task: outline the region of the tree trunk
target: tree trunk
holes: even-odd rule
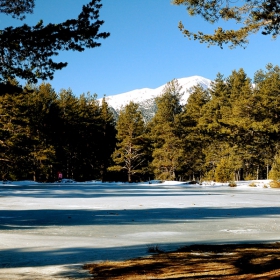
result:
[[[267,176],[266,176],[268,180],[269,178],[269,165],[267,163]]]

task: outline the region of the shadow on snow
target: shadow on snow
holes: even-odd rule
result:
[[[82,226],[119,225],[141,225],[150,224],[173,223],[185,223],[192,222],[197,220],[233,218],[269,217],[272,215],[280,215],[280,207],[261,207],[239,208],[222,208],[200,207],[189,207],[185,208],[165,208],[143,209],[102,210],[98,210],[70,209],[66,210],[54,209],[39,209],[17,210],[0,210],[0,230],[20,230],[39,228],[53,226]]]
[[[148,246],[152,244],[145,244],[143,245],[139,245],[116,247],[89,248],[82,247],[61,248],[53,250],[38,250],[38,248],[31,247],[22,249],[18,248],[0,250],[0,268],[32,267],[36,267],[54,265],[71,265],[79,263],[80,264],[110,260],[111,261],[116,261],[139,257],[143,257],[149,255],[148,250]],[[175,250],[184,246],[193,245],[190,243],[160,243],[159,247],[166,251]],[[222,243],[218,240],[209,242],[205,241],[201,244],[219,245],[224,244],[236,244],[236,242],[230,242]],[[249,244],[263,244],[268,242],[264,240],[251,240]],[[247,244],[249,241],[239,241],[238,244]],[[270,240],[270,243],[279,241],[277,240]]]

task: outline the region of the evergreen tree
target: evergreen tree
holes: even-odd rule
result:
[[[57,103],[59,107],[59,120],[56,124],[56,149],[57,161],[56,172],[62,172],[64,177],[69,178],[74,178],[74,170],[76,163],[74,159],[77,146],[79,142],[79,112],[78,101],[71,90],[71,89],[66,90],[64,89],[59,92]]]
[[[7,27],[0,32],[1,51],[0,70],[0,82],[5,82],[9,78],[18,77],[35,83],[39,79],[52,79],[55,71],[66,67],[67,63],[53,61],[53,56],[57,56],[60,51],[67,51],[72,50],[81,52],[88,48],[94,48],[102,45],[97,41],[108,37],[109,33],[98,31],[104,22],[99,19],[99,11],[102,6],[99,0],[91,0],[88,4],[83,6],[81,12],[76,19],[70,19],[60,23],[44,25],[42,20],[38,22],[35,26],[28,26],[27,24],[17,27]],[[32,13],[33,11],[35,0],[14,1],[8,0],[0,2],[0,12],[14,17],[23,20],[26,13]]]
[[[96,95],[92,95],[89,93],[86,95],[81,95],[77,100],[77,110],[78,114],[77,119],[72,119],[71,122],[77,137],[77,142],[70,141],[71,147],[73,170],[73,176],[80,180],[88,180],[93,179],[100,178],[100,156],[99,152],[101,144],[99,140],[102,136],[100,129],[101,125],[101,121],[100,116],[101,112],[99,103],[96,99]]]
[[[218,73],[216,79],[212,82],[209,90],[210,98],[209,102],[203,106],[201,114],[202,115],[200,119],[198,124],[200,130],[208,134],[211,138],[220,137],[223,131],[221,122],[222,114],[221,109],[229,104],[229,94],[225,79],[222,74]]]
[[[198,121],[197,128],[204,137],[203,143],[203,147],[202,152],[205,159],[204,162],[204,172],[203,177],[207,177],[207,179],[214,180],[215,169],[221,157],[219,153],[223,150],[219,148],[224,140],[226,131],[221,122],[222,116],[222,108],[229,105],[229,94],[225,79],[222,74],[218,73],[216,78],[211,84],[209,91],[209,101],[205,103],[201,110],[201,116]]]
[[[27,85],[24,92],[12,94],[1,94],[0,99],[1,103],[0,108],[0,134],[1,138],[0,145],[0,176],[7,179],[30,179],[44,181],[55,181],[58,170],[66,177],[81,180],[99,179],[102,175],[102,164],[104,170],[109,164],[109,159],[115,144],[115,131],[113,118],[108,110],[106,113],[106,105],[100,106],[95,95],[82,95],[78,98],[74,96],[71,90],[61,90],[59,97],[49,85],[44,83],[39,86]]]
[[[271,170],[270,169],[269,175],[269,179],[275,180],[279,180],[280,178],[280,156],[279,152],[275,155],[274,159]]]
[[[263,159],[263,164],[266,165],[265,172],[268,175],[269,170],[279,146],[280,128],[279,122],[280,114],[280,68],[269,63],[266,67],[266,71],[260,70],[256,72],[254,79],[255,84],[254,99],[254,104],[252,114],[254,133],[260,135],[258,142],[258,146],[259,158]]]
[[[30,145],[28,145],[30,152],[30,156],[29,163],[30,173],[32,173],[34,181],[39,180],[43,181],[53,179],[53,170],[52,168],[55,161],[55,144],[52,140],[53,122],[58,119],[56,99],[57,101],[57,95],[51,85],[49,84],[42,83],[39,87],[27,86],[27,92],[25,96],[26,102],[26,113],[28,120],[28,124],[27,126],[29,131]]]
[[[63,90],[60,94],[58,102],[61,114],[61,128],[58,132],[59,137],[57,146],[58,164],[57,169],[65,174],[66,177],[70,178],[74,178],[78,180],[87,180],[100,178],[100,164],[102,155],[100,153],[101,145],[100,140],[102,136],[102,132],[101,109],[99,103],[96,99],[96,95],[84,94],[78,98],[74,96],[71,90]]]
[[[183,32],[184,36],[194,40],[199,40],[200,43],[207,43],[210,45],[217,45],[222,48],[224,44],[229,44],[231,48],[239,45],[243,46],[247,44],[249,35],[253,34],[259,31],[265,35],[271,35],[276,38],[279,34],[280,28],[280,6],[279,1],[246,0],[240,5],[230,1],[224,1],[202,0],[198,1],[190,0],[173,0],[172,2],[177,5],[184,5],[191,16],[200,16],[208,22],[213,23],[223,20],[225,21],[232,20],[241,25],[243,25],[235,30],[228,30],[218,27],[213,34],[205,34],[200,31],[196,33],[191,32],[185,28],[181,21],[179,24],[179,29]]]
[[[105,100],[100,104],[96,99],[96,95],[84,94],[77,98],[70,90],[62,90],[58,96],[50,85],[44,83],[38,86],[27,84],[24,90],[18,91],[18,83],[14,80],[8,81],[15,89],[14,94],[7,94],[4,88],[0,89],[0,175],[2,179],[31,179],[43,181],[50,181],[55,179],[57,171],[61,171],[65,176],[81,180],[99,179],[107,180],[116,175],[115,179],[121,179],[122,174],[127,174],[128,181],[146,179],[154,176],[158,179],[208,179],[222,181],[248,179],[272,178],[277,178],[280,122],[280,72],[279,67],[268,64],[265,71],[261,70],[255,73],[254,88],[244,70],[234,71],[227,79],[219,74],[209,90],[205,90],[199,86],[194,87],[184,108],[180,105],[181,89],[176,80],[171,81],[164,89],[161,96],[156,99],[157,111],[153,119],[145,126],[138,105],[131,103],[122,110],[116,126],[112,113]],[[107,169],[119,172],[107,174]]]
[[[18,118],[22,114],[18,106],[23,103],[23,94],[19,93],[11,95],[3,93],[0,97],[0,139],[1,162],[0,166],[2,179],[13,179],[18,176],[17,172],[19,166],[21,166],[20,162],[24,158],[26,154],[22,145],[27,136],[27,134],[24,128],[27,121],[22,117],[20,121]],[[23,174],[26,168],[21,168]]]
[[[53,163],[54,155],[54,148],[49,138],[50,127],[51,123],[49,118],[52,113],[51,109],[55,100],[55,93],[48,84],[43,84],[38,88],[31,86],[27,86],[28,93],[24,92],[12,94],[5,94],[1,96],[1,133],[3,138],[1,140],[2,146],[3,172],[1,177],[11,179],[22,179],[47,180],[51,171],[51,167]]]
[[[254,168],[256,164],[257,156],[253,149],[256,144],[256,139],[257,135],[251,133],[252,129],[252,106],[254,106],[253,97],[253,92],[250,80],[242,68],[238,71],[233,71],[226,81],[229,93],[230,93],[229,105],[222,110],[222,123],[227,129],[227,137],[226,139],[231,148],[230,149],[232,153],[230,158],[235,158],[235,166],[238,166],[244,170],[237,170],[238,174],[244,173],[248,173],[248,167]],[[242,163],[238,161],[242,159]]]
[[[109,167],[109,171],[120,171],[125,170],[127,177],[128,182],[132,181],[134,175],[142,173],[145,166],[145,160],[144,141],[143,136],[145,132],[145,129],[143,117],[141,113],[138,109],[138,105],[132,102],[131,102],[123,108],[121,111],[116,125],[117,133],[116,137],[117,141],[116,148],[112,156],[113,160],[116,165]]]
[[[202,116],[202,110],[205,105],[209,102],[209,95],[208,90],[203,89],[201,86],[196,86],[191,89],[189,97],[181,115],[181,119],[182,133],[185,154],[184,159],[184,173],[188,176],[190,180],[200,179],[202,174],[203,174],[205,157],[203,153],[203,149],[207,141],[206,136],[200,130],[198,126],[199,120]]]
[[[217,182],[221,182],[224,183],[229,181],[234,180],[234,162],[230,159],[232,158],[222,158],[218,164],[215,171],[215,179]]]
[[[180,137],[181,132],[180,125],[180,114],[182,110],[182,106],[180,104],[181,92],[181,88],[177,80],[173,80],[167,84],[163,90],[162,94],[156,99],[157,111],[151,122],[151,138],[153,142],[153,147],[154,147],[152,156],[153,158],[151,165],[154,171],[156,178],[161,179],[175,179],[182,165],[182,161],[184,154],[182,141]]]
[[[107,170],[110,165],[112,165],[112,160],[111,156],[115,149],[116,145],[116,135],[115,120],[113,114],[113,113],[110,109],[107,102],[106,102],[105,98],[102,99],[101,110],[101,116],[100,114],[101,122],[101,131],[99,141],[100,139],[100,170],[102,182],[103,181],[107,180],[108,177]]]

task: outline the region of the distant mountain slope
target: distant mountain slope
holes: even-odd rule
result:
[[[106,97],[106,100],[109,106],[113,108],[114,113],[118,114],[121,107],[127,105],[131,101],[138,103],[141,110],[146,120],[148,120],[152,118],[156,111],[156,107],[155,100],[156,97],[161,95],[164,88],[166,84],[165,84],[155,89],[146,88],[133,90],[128,92]],[[194,86],[198,84],[207,89],[210,86],[211,80],[200,76],[192,76],[190,77],[177,79],[179,84],[182,86],[182,94],[183,92],[182,100],[182,104],[185,104],[189,96],[189,90]]]

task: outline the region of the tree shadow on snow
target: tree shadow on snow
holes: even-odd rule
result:
[[[40,250],[36,247],[6,249],[0,250],[0,268],[38,267],[43,266],[58,265],[83,264],[91,262],[110,261],[119,261],[131,258],[142,257],[151,255],[147,249],[148,244],[127,246],[103,247],[75,247],[73,243],[72,247],[52,249],[42,249]],[[167,252],[177,250],[181,251],[186,250],[184,246],[191,246],[190,248],[193,252],[197,246],[201,247],[205,246],[209,247],[217,245],[225,245],[217,240],[216,241],[204,242],[200,244],[193,245],[190,243],[160,243],[159,247]],[[262,240],[251,240],[249,244],[264,244],[268,241]],[[249,242],[240,240],[237,244],[246,244]],[[230,244],[236,244],[236,242],[227,242],[226,244],[230,247]],[[270,240],[270,244],[273,242],[277,242],[277,240]]]
[[[143,185],[127,184],[103,184],[95,184],[91,185],[83,184],[73,184],[69,185],[65,184],[33,184],[35,185],[11,186],[9,185],[0,187],[0,197],[12,197],[10,196],[19,197],[44,198],[88,198],[111,197],[133,197],[140,196],[138,197],[153,196],[178,196],[209,195],[220,195],[224,193],[220,190],[216,189],[211,189],[211,190],[203,188],[197,185],[192,186],[188,185],[178,185],[172,186],[164,185],[166,186],[157,185],[155,186],[151,184],[147,186]]]
[[[223,208],[199,207],[187,207],[183,208],[162,208],[140,209],[104,210],[66,209],[67,210],[53,209],[39,209],[17,210],[0,210],[0,230],[23,230],[41,228],[53,226],[53,227],[66,226],[89,226],[112,225],[140,225],[159,224],[190,223],[211,219],[215,220],[223,219],[246,218],[250,218],[254,217],[265,218],[271,217],[271,215],[280,215],[280,207]]]

